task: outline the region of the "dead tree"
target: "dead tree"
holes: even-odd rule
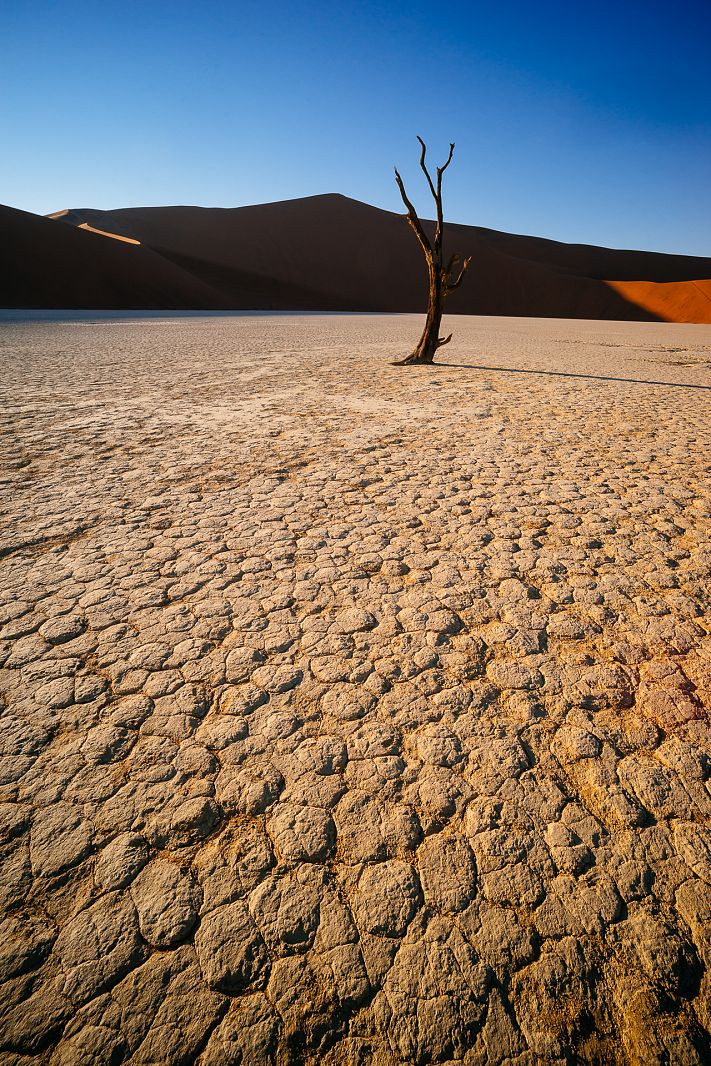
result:
[[[446,297],[460,285],[471,260],[467,258],[462,261],[458,254],[453,254],[444,268],[442,258],[442,250],[444,227],[442,203],[442,176],[452,160],[455,145],[451,142],[448,159],[442,167],[436,167],[436,185],[433,181],[426,164],[426,144],[418,135],[421,148],[420,165],[424,173],[436,205],[437,219],[434,242],[431,243],[423,228],[415,209],[408,197],[400,174],[395,167],[395,178],[403,201],[407,209],[407,220],[417,237],[426,258],[429,278],[429,297],[427,317],[423,334],[415,350],[404,359],[398,361],[393,365],[420,364],[432,364],[437,350],[451,340],[452,334],[444,338],[439,335]]]

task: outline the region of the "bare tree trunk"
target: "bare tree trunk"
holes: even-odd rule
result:
[[[430,271],[428,310],[424,330],[419,342],[414,351],[404,359],[398,361],[393,365],[422,364],[433,364],[436,350],[449,340],[440,338],[440,330],[444,307],[444,293],[440,278],[437,274]]]
[[[407,220],[414,231],[423,250],[427,262],[429,281],[428,309],[424,331],[416,349],[404,359],[398,361],[393,365],[421,364],[432,364],[437,350],[451,340],[451,334],[443,339],[439,334],[446,296],[459,286],[470,263],[470,258],[465,259],[456,278],[454,274],[461,257],[453,255],[445,269],[442,263],[442,248],[444,228],[441,187],[443,174],[449,165],[453,156],[454,144],[450,144],[449,156],[443,167],[436,167],[436,186],[433,182],[426,165],[426,146],[422,138],[418,137],[421,147],[420,165],[425,175],[437,208],[437,223],[434,242],[430,242],[423,229],[414,207],[408,198],[399,172],[395,169],[396,181],[407,210]]]

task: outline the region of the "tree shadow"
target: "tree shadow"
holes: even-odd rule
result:
[[[699,390],[711,390],[711,385],[684,383],[643,379],[635,379],[620,377],[567,372],[504,367],[489,366],[474,364],[464,364],[439,362],[430,365],[444,369],[448,368],[469,369],[483,371],[531,375],[550,376],[598,381],[619,382],[631,384],[637,384],[672,387]]]

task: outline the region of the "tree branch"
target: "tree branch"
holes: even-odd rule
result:
[[[422,138],[418,134],[417,138],[421,145],[422,151],[421,149],[420,165],[425,175],[433,197],[437,202],[437,194],[433,183],[425,162],[426,150],[426,145]]]
[[[437,168],[437,172],[441,183],[441,176],[450,164],[452,159],[455,146],[455,143],[450,143],[450,149],[448,158],[445,164],[441,168]]]
[[[443,272],[443,278],[446,282],[448,278],[452,273],[456,264],[460,261],[460,257],[459,253],[454,253],[450,258],[448,263],[446,267]]]
[[[395,178],[403,201],[407,209],[407,220],[413,229],[421,244],[429,261],[432,256],[432,248],[428,239],[422,227],[414,207],[408,197],[401,177],[396,167],[395,169]]]
[[[452,159],[454,148],[454,144],[450,142],[450,150],[448,158],[443,167],[436,167],[437,185],[436,190],[433,191],[437,207],[437,228],[435,240],[435,245],[441,255],[441,250],[444,226],[443,220],[442,197],[441,189],[442,185],[442,175],[449,165]]]
[[[447,344],[451,341],[453,334],[450,333],[446,338],[438,338],[437,349]]]
[[[471,262],[471,257],[467,257],[463,262],[461,269],[458,276],[454,282],[446,281],[446,291],[449,293],[455,290],[460,286],[465,274],[468,269]],[[457,255],[454,255],[450,261],[452,267],[461,258]],[[448,269],[448,277],[449,275],[449,267]]]

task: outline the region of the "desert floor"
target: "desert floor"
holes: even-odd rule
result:
[[[439,368],[393,368],[389,360],[411,350],[422,324],[415,316],[250,316],[107,320],[0,325],[3,502],[0,541],[1,859],[0,1021],[2,1064],[228,1064],[551,1063],[703,1063],[711,1030],[710,640],[702,603],[711,570],[708,491],[711,327],[457,317]]]

